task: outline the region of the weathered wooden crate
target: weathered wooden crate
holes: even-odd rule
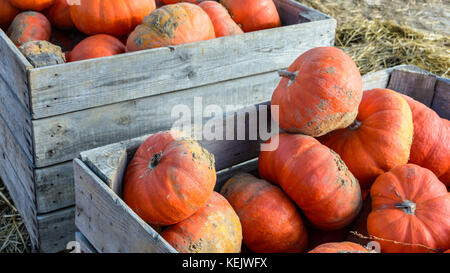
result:
[[[140,145],[149,135],[140,137],[83,152],[74,161],[75,191],[76,201],[76,226],[79,231],[77,238],[85,252],[176,252],[151,226],[146,223],[125,204],[121,197],[121,184],[127,165]],[[412,66],[400,66],[393,69],[387,69],[364,76],[364,90],[375,88],[389,88],[413,97],[431,107],[442,117],[448,118],[450,114],[450,80],[442,78],[438,78],[424,71]],[[257,170],[257,160],[260,145],[263,140],[258,136],[255,140],[235,141],[226,140],[206,141],[200,139],[199,143],[214,155],[216,160],[217,182],[215,190],[219,191],[224,182],[237,172],[252,172]],[[223,126],[224,133],[228,122],[232,121],[233,126],[237,125],[238,116],[248,116],[251,108],[245,108],[231,115],[227,115],[225,121],[219,120],[218,126]],[[258,127],[260,118],[271,122],[270,111],[258,113],[258,117],[251,122],[251,118],[246,118],[246,129],[251,126]],[[258,109],[269,106],[267,102],[256,105]]]
[[[61,251],[67,242],[74,239],[74,196],[72,159],[82,151],[168,128],[172,123],[170,108],[178,103],[193,104],[193,97],[202,97],[205,104],[235,104],[250,105],[268,100],[279,79],[274,71],[287,67],[298,55],[313,47],[334,45],[336,22],[333,18],[302,5],[293,0],[274,0],[282,20],[283,27],[177,46],[161,48],[53,66],[34,68],[0,29],[0,144],[2,155],[0,162],[0,175],[10,191],[13,199],[24,219],[35,249],[45,252]]]

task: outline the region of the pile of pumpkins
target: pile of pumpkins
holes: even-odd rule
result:
[[[115,1],[105,0],[0,0],[0,27],[5,30],[15,45],[19,47],[25,43],[33,43],[27,46],[36,50],[20,50],[27,56],[31,54],[51,54],[63,55],[63,62],[70,62],[115,55],[140,50],[177,45],[281,26],[280,18],[273,0],[229,0],[213,1],[191,0],[184,1],[170,0],[119,0]]]
[[[416,100],[389,89],[364,90],[361,75],[353,60],[341,50],[334,47],[318,47],[305,52],[286,70],[278,72],[283,77],[272,95],[271,104],[278,107],[278,111],[272,111],[273,118],[282,130],[267,141],[278,144],[274,150],[260,151],[258,162],[258,174],[238,173],[228,180],[218,192],[214,192],[216,177],[213,155],[188,136],[176,131],[159,132],[149,137],[139,148],[128,166],[124,180],[124,200],[139,216],[159,231],[162,237],[180,252],[237,252],[246,251],[267,253],[272,252],[342,252],[357,253],[375,251],[362,244],[362,238],[377,242],[382,253],[443,252],[450,249],[450,194],[447,189],[450,185],[450,121],[439,117],[434,111]],[[349,236],[353,229],[360,237]]]

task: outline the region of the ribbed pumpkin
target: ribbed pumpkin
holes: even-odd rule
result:
[[[367,253],[371,252],[371,251],[358,244],[351,242],[337,242],[333,243],[328,243],[320,245],[313,249],[313,250],[309,251],[309,253]]]
[[[436,112],[419,102],[407,96],[402,95],[408,103],[412,111],[414,127],[414,134],[411,149],[409,163],[417,164],[434,172],[438,178],[448,187],[450,187],[450,121],[439,117]]]
[[[235,22],[240,25],[245,32],[249,32],[271,28],[280,27],[281,25],[281,21],[277,10],[273,0],[221,0],[220,3],[226,7]]]
[[[207,13],[211,20],[214,26],[215,32],[216,37],[231,36],[229,35],[241,34],[243,33],[242,29],[235,23],[228,12],[225,7],[223,7],[220,3],[213,1],[204,1],[198,5]]]
[[[44,40],[49,41],[51,34],[51,25],[47,18],[39,12],[31,11],[27,11],[21,13],[17,15],[11,24],[8,30],[8,36],[16,46],[19,46],[26,42],[40,40]]]
[[[167,131],[154,134],[141,144],[127,168],[124,183],[124,201],[145,221],[154,225],[171,225],[186,219],[206,204],[214,188],[216,180],[214,161],[214,156],[192,139],[184,137],[176,131]]]
[[[321,142],[339,154],[350,170],[358,180],[362,189],[369,189],[374,180],[381,174],[398,165],[406,164],[409,157],[413,134],[413,127],[412,114],[407,102],[397,92],[387,89],[372,89],[364,92],[357,117],[353,124],[344,129],[334,131],[320,139]]]
[[[76,27],[82,32],[89,35],[98,34],[109,34],[117,36],[128,34],[138,25],[142,23],[143,18],[156,9],[155,0],[79,0],[79,3],[70,4],[70,11],[72,20]]]
[[[181,3],[177,4],[167,5],[157,9],[144,19],[142,24],[136,27],[136,29],[129,35],[127,43],[127,51],[134,51],[188,43],[215,38],[214,27],[207,13],[202,10],[199,6],[188,3]]]
[[[50,7],[44,11],[44,13],[47,17],[54,27],[64,30],[72,29],[75,27],[73,23],[71,18],[69,5],[67,1],[69,0],[56,0],[54,4]]]
[[[379,176],[371,188],[372,210],[368,217],[367,225],[368,233],[384,240],[379,240],[381,251],[389,253],[430,252],[430,248],[440,252],[450,248],[450,194],[443,183],[429,170],[414,164],[406,164],[394,168],[388,172]],[[405,244],[419,244],[427,247],[407,245]],[[394,243],[386,240],[392,240],[400,243]]]
[[[282,191],[279,187],[275,186],[264,180],[258,179],[250,174],[244,173],[240,173],[235,175],[225,183],[220,192],[229,202],[238,215],[242,225],[243,233],[243,240],[246,246],[252,251],[258,253],[290,253],[301,252],[306,248],[307,240],[307,232],[300,215],[295,205]]]
[[[271,105],[279,105],[279,112],[273,112],[274,119],[279,121],[280,128],[287,132],[304,134],[316,137],[340,128],[344,128],[350,125],[357,115],[358,107],[362,97],[362,78],[356,65],[351,58],[340,49],[333,47],[318,47],[307,51],[297,58],[286,71],[279,71],[283,77],[273,94],[271,100]]]
[[[22,10],[42,11],[43,10],[51,6],[55,1],[56,0],[9,0],[10,3],[14,6]]]
[[[242,227],[238,216],[226,199],[217,192],[213,192],[206,204],[191,216],[183,221],[167,228],[160,235],[177,250],[182,253],[238,253],[241,251],[242,239]]]
[[[125,45],[118,39],[113,36],[104,34],[99,34],[90,36],[78,43],[68,55],[68,61],[70,62],[102,57],[110,56],[120,54],[125,52]]]
[[[9,26],[17,14],[19,14],[20,10],[13,6],[9,3],[9,0],[0,0],[0,28],[4,30],[7,30]]]
[[[311,223],[318,228],[324,230],[335,230],[347,226],[357,215],[362,205],[360,185],[337,154],[310,136],[281,133],[268,140],[278,144],[278,148],[273,151],[262,151],[259,156],[258,169],[262,178],[279,185],[283,190],[302,210]]]

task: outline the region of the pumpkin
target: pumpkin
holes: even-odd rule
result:
[[[241,26],[244,32],[248,32],[272,28],[279,27],[281,26],[281,21],[277,10],[273,0],[221,0],[220,3],[226,7],[234,21]]]
[[[419,102],[407,96],[402,95],[404,99],[406,99],[411,109],[413,117],[414,131],[413,140],[410,153],[409,163],[413,163],[428,169],[435,173],[438,178],[448,187],[450,187],[450,121],[439,117],[436,112]]]
[[[405,100],[397,92],[387,89],[372,89],[364,92],[356,120],[348,127],[344,129],[334,131],[325,136],[320,139],[321,142],[339,154],[350,170],[358,180],[362,189],[369,189],[374,180],[380,175],[398,165],[406,164],[409,157],[413,134],[413,127],[412,114],[410,108]]]
[[[450,248],[450,194],[443,183],[439,181],[433,172],[414,164],[405,164],[394,168],[378,177],[371,188],[372,210],[368,217],[367,226],[369,235],[378,237],[382,252],[391,253],[407,253],[439,251],[443,251]]]
[[[11,24],[8,30],[8,36],[16,46],[20,46],[22,44],[26,42],[40,40],[44,40],[49,41],[51,34],[51,25],[47,18],[39,12],[31,11],[27,11],[21,13],[17,15]]]
[[[363,201],[363,205],[362,210],[350,226],[349,231],[344,239],[345,241],[349,241],[363,245],[367,245],[370,241],[369,236],[367,229],[367,219],[372,209],[371,205],[372,201],[370,197],[370,190],[369,192],[369,196]],[[356,232],[356,234],[350,232]]]
[[[333,230],[340,229],[350,224],[359,212],[362,204],[360,185],[337,154],[310,136],[282,133],[273,137],[266,143],[278,143],[278,147],[272,151],[261,151],[259,156],[258,169],[262,178],[279,185],[283,190],[301,209],[310,222],[316,227],[323,230]]]
[[[162,47],[211,39],[215,38],[214,27],[207,13],[202,10],[199,6],[188,3],[180,3],[164,6],[157,9],[144,19],[142,24],[136,27],[136,29],[129,35],[127,43],[127,51],[134,51],[146,49]]]
[[[279,105],[279,111],[273,111],[272,115],[284,131],[292,133],[300,133],[316,137],[340,128],[344,128],[350,125],[357,115],[358,107],[362,97],[362,78],[356,65],[351,58],[340,49],[333,47],[318,47],[307,51],[298,57],[287,70],[278,72],[283,77],[273,94],[271,100],[271,105]]]
[[[443,253],[450,253],[450,249],[448,249],[448,250]]]
[[[11,4],[19,9],[24,10],[41,11],[51,6],[56,1],[54,0],[8,0]]]
[[[213,192],[205,205],[187,219],[181,222],[167,228],[160,234],[164,239],[178,251],[182,253],[238,253],[241,251],[242,237],[242,227],[238,216],[226,199],[217,192]]]
[[[70,12],[72,20],[76,27],[82,32],[89,35],[98,34],[109,34],[117,36],[128,34],[138,25],[142,22],[143,18],[152,12],[156,8],[154,0],[117,0],[113,1],[107,0],[79,0],[79,2],[70,5]]]
[[[228,201],[234,209],[239,217],[243,231],[243,242],[252,252],[261,253],[286,253],[301,252],[306,249],[307,239],[307,232],[300,215],[295,205],[282,191],[279,187],[275,186],[264,180],[258,179],[251,174],[243,173],[239,173],[230,178],[222,188],[220,192]]]
[[[123,192],[124,200],[143,220],[154,225],[171,225],[183,221],[205,205],[214,188],[216,180],[216,174],[214,164],[214,156],[192,139],[185,137],[177,131],[167,131],[153,134],[141,144],[127,168],[124,181],[124,188]]]
[[[105,34],[99,34],[90,36],[78,43],[68,55],[68,61],[70,62],[102,57],[115,55],[120,54],[125,52],[125,46],[120,40],[113,36]]]
[[[213,23],[216,37],[220,37],[238,34],[242,34],[243,32],[242,30],[233,20],[226,9],[219,3],[214,1],[203,1],[199,5],[208,15]]]
[[[328,243],[320,245],[313,249],[313,250],[309,251],[309,253],[364,253],[368,252],[367,253],[371,252],[371,251],[358,244],[351,242],[331,242],[333,243]]]
[[[71,18],[69,5],[67,1],[69,0],[56,0],[54,4],[50,7],[44,11],[44,13],[47,17],[54,27],[64,30],[73,29],[74,25]]]
[[[19,14],[20,10],[13,6],[9,3],[9,0],[0,0],[0,28],[6,30],[7,30],[9,26],[17,14]]]
[[[65,63],[66,59],[65,60],[65,55],[62,51],[60,47],[53,44],[47,41],[31,41],[22,44],[19,49],[23,55],[27,58],[34,67],[40,67],[59,64]]]

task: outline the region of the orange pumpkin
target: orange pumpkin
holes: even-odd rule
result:
[[[24,10],[41,11],[51,6],[55,1],[56,0],[8,0],[11,4],[19,9]]]
[[[13,6],[9,3],[9,0],[0,0],[0,28],[6,30],[7,30],[9,26],[15,17],[20,11],[20,10]]]
[[[70,62],[102,57],[110,56],[120,54],[125,52],[125,45],[118,39],[113,36],[104,34],[99,34],[90,36],[78,43],[68,55],[68,61]]]
[[[406,164],[394,168],[388,172],[379,176],[371,188],[372,210],[368,217],[367,224],[368,234],[383,239],[377,241],[381,244],[381,252],[396,253],[430,252],[432,248],[439,252],[450,248],[450,194],[443,183],[429,170],[414,164]],[[390,241],[400,242],[395,243]]]
[[[177,250],[182,253],[238,253],[241,251],[242,237],[242,227],[238,216],[226,199],[216,192],[213,192],[205,205],[191,216],[183,221],[167,228],[160,235]]]
[[[234,21],[241,26],[244,32],[248,32],[266,29],[270,28],[281,27],[281,21],[277,10],[273,0],[221,0],[220,3],[226,7],[231,15]]]
[[[154,0],[117,0],[113,1],[107,0],[79,0],[79,2],[70,5],[70,12],[72,20],[76,27],[82,32],[89,35],[98,34],[109,34],[117,36],[128,34],[138,25],[142,23],[143,18],[152,12],[156,7]]]
[[[138,149],[128,166],[124,181],[124,201],[145,221],[154,225],[170,225],[183,221],[205,205],[215,186],[216,178],[213,155],[203,148],[195,141],[185,137],[174,131],[160,132],[150,136]]]
[[[242,34],[243,32],[242,30],[233,20],[226,9],[220,3],[213,1],[204,1],[198,5],[207,13],[211,20],[214,26],[215,32],[216,37],[220,37],[238,34]]]
[[[19,46],[26,42],[40,40],[44,40],[49,41],[51,34],[51,24],[45,16],[38,12],[32,11],[27,11],[21,13],[17,15],[11,24],[8,30],[8,35],[15,45]]]
[[[268,140],[278,144],[278,148],[273,151],[262,151],[259,156],[258,169],[262,178],[280,185],[283,190],[301,209],[310,222],[319,229],[326,230],[333,230],[340,229],[348,225],[358,214],[362,205],[360,185],[338,155],[312,137],[304,135],[298,135],[282,133]]]
[[[417,164],[434,172],[438,178],[448,187],[450,187],[450,121],[439,117],[436,112],[419,102],[407,96],[402,95],[408,103],[412,111],[414,127],[414,134],[411,149],[409,163]]]
[[[127,43],[127,51],[134,51],[169,46],[211,39],[215,38],[214,27],[207,13],[202,10],[199,6],[188,3],[181,3],[164,6],[157,9],[144,19],[142,24],[136,27],[136,29],[129,35]]]
[[[238,215],[242,225],[243,233],[243,240],[246,246],[253,252],[259,253],[294,252],[301,252],[306,248],[307,240],[307,232],[300,215],[295,205],[282,191],[279,187],[275,186],[264,180],[258,179],[251,174],[241,173],[235,175],[225,183],[220,192],[230,203]]]
[[[280,128],[290,133],[300,133],[316,137],[340,128],[344,128],[350,125],[356,117],[362,96],[362,78],[356,65],[351,58],[340,49],[333,47],[318,47],[307,51],[297,58],[287,71],[279,71],[283,77],[273,94],[271,100],[271,105],[279,105],[279,112],[273,112],[274,119],[279,121]]]
[[[328,243],[320,245],[313,249],[313,250],[309,251],[309,253],[367,253],[371,252],[371,251],[358,244],[351,242],[338,242],[334,243]]]
[[[412,114],[410,108],[405,100],[397,93],[388,89],[375,89],[364,92],[357,117],[353,124],[344,129],[334,131],[321,138],[321,142],[339,154],[350,170],[358,180],[362,189],[369,189],[374,180],[380,175],[398,165],[406,164],[409,157],[413,134],[413,127]]]
[[[64,30],[71,29],[75,28],[71,18],[69,5],[67,1],[68,0],[56,0],[54,4],[46,10],[45,9],[44,13],[52,24],[55,27]]]

